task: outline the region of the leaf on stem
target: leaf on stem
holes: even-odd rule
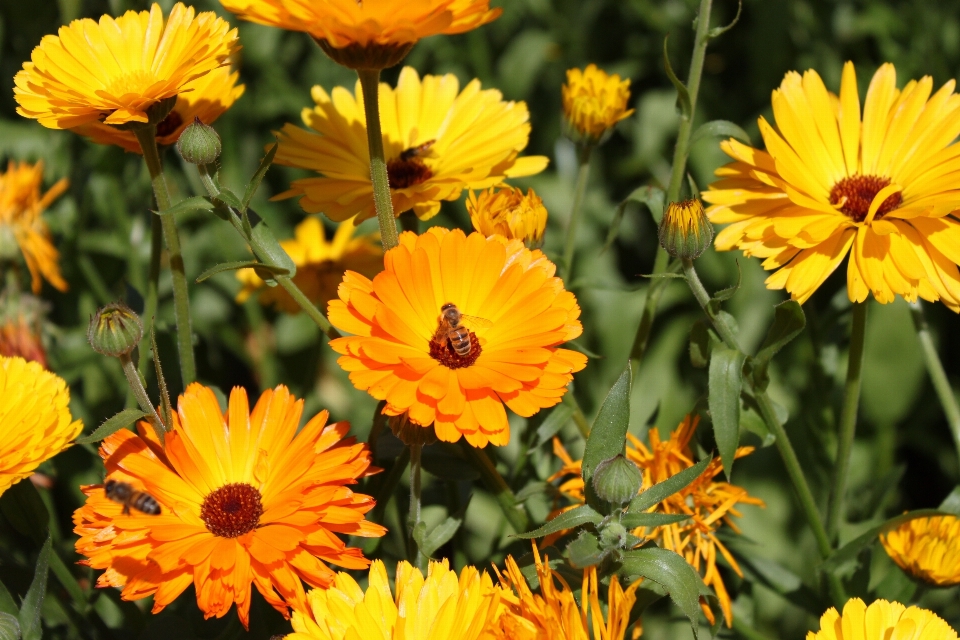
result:
[[[701,319],[696,321],[691,328],[690,335],[689,351],[691,364],[697,368],[706,368],[709,362],[711,351],[715,345],[720,344],[720,340],[710,328],[706,321]]]
[[[259,276],[261,271],[265,272],[270,275],[288,275],[289,271],[282,267],[267,265],[257,261],[235,261],[231,262],[218,264],[199,275],[196,280],[198,284],[219,273],[238,270],[246,268],[252,268],[256,270]]]
[[[20,640],[20,626],[17,617],[5,612],[0,612],[0,640]]]
[[[533,531],[515,534],[513,537],[524,539],[530,539],[541,538],[549,534],[587,524],[599,524],[603,519],[603,515],[589,505],[582,505],[571,510],[564,512]]]
[[[671,495],[683,489],[701,475],[711,461],[709,457],[661,482],[643,491],[631,501],[627,509],[627,513],[644,512]]]
[[[0,581],[0,612],[13,615],[15,619],[19,612],[19,610],[12,596],[5,586]]]
[[[250,202],[257,191],[266,173],[271,166],[278,149],[278,143],[274,143],[268,150],[261,162],[258,169],[247,186],[245,191],[244,196],[239,208],[244,212],[248,207]]]
[[[805,329],[805,316],[800,304],[795,300],[788,300],[776,306],[774,320],[759,350],[753,360],[753,373],[755,384],[761,389],[766,388],[768,365],[773,356]]]
[[[666,74],[678,92],[677,103],[681,111],[682,116],[689,119],[692,113],[692,104],[689,92],[686,86],[676,75],[669,61],[668,48],[668,36],[664,38],[663,52],[664,66]]]
[[[41,610],[46,590],[49,562],[49,557],[52,547],[52,539],[48,536],[38,556],[33,580],[23,600],[18,618],[23,640],[41,640],[42,636],[41,617]]]
[[[721,304],[733,297],[740,287],[742,278],[742,272],[739,265],[739,259],[736,261],[738,274],[736,283],[730,287],[719,290],[713,294],[708,304],[708,311],[713,316],[718,316],[722,313],[721,308]]]
[[[922,509],[908,512],[889,519],[883,523],[874,527],[841,547],[825,560],[821,568],[824,572],[833,573],[846,568],[855,561],[860,552],[875,542],[880,534],[896,528],[902,524],[914,519],[947,515],[951,515],[938,509]]]
[[[617,207],[603,247],[601,251],[601,255],[608,250],[616,239],[628,204],[634,202],[645,205],[649,210],[658,226],[662,217],[665,203],[665,194],[662,189],[652,186],[644,186],[636,189],[621,202]]]
[[[724,120],[715,120],[702,124],[692,135],[690,141],[691,148],[696,143],[704,139],[715,137],[734,138],[748,145],[752,144],[750,137],[741,127],[732,122]]]
[[[163,211],[155,212],[157,215],[166,216],[176,215],[198,211],[213,211],[215,207],[208,197],[195,196],[183,200]]]
[[[585,447],[582,465],[582,472],[586,502],[599,512],[606,513],[611,506],[600,498],[593,489],[592,477],[598,464],[625,452],[626,434],[629,424],[631,380],[631,369],[629,363],[608,393],[592,426]]]
[[[104,421],[95,431],[88,435],[77,439],[76,444],[89,444],[101,441],[108,436],[147,416],[147,414],[138,408],[127,408]]]
[[[418,536],[417,531],[414,532],[414,537],[422,554],[428,557],[430,557],[441,547],[452,539],[461,526],[464,520],[463,509],[461,512],[453,516],[450,516],[427,533],[423,533]]]
[[[736,450],[739,443],[740,397],[742,386],[742,375],[745,355],[736,349],[731,349],[724,344],[718,344],[712,350],[709,369],[708,401],[715,438],[727,478],[731,476]]]
[[[943,501],[938,508],[941,511],[955,515],[960,516],[960,486],[956,486],[951,492]]]
[[[5,492],[0,500],[0,510],[11,526],[20,534],[33,539],[43,539],[47,534],[50,517],[46,507],[36,487],[28,480],[22,480],[12,486]]]
[[[714,39],[726,32],[735,26],[739,20],[742,10],[742,0],[738,0],[738,10],[733,20],[725,26],[712,28],[707,34],[707,39]]]
[[[634,529],[638,527],[654,527],[667,525],[677,523],[689,519],[690,516],[686,514],[675,514],[636,512],[636,513],[624,513],[619,523],[628,529]]]
[[[700,191],[692,175],[688,171],[687,176],[687,180],[690,191],[690,197],[699,200],[700,198]]]
[[[289,277],[293,277],[297,270],[296,265],[279,243],[265,221],[260,221],[252,230],[250,236],[251,244],[255,254],[261,261],[265,265],[287,269]]]
[[[620,572],[627,580],[642,577],[657,583],[667,590],[671,599],[681,610],[690,622],[695,638],[699,635],[699,596],[713,596],[712,592],[706,587],[701,577],[683,557],[672,551],[656,547],[648,547],[626,552],[625,551]]]

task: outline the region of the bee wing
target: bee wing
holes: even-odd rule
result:
[[[486,319],[479,317],[465,314],[461,314],[461,322],[466,325],[471,329],[485,329],[493,326],[492,322]]]

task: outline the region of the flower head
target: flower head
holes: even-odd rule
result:
[[[371,278],[383,269],[383,253],[377,233],[354,237],[355,224],[351,219],[339,225],[331,241],[326,240],[322,223],[316,217],[306,219],[295,228],[295,238],[281,241],[280,245],[296,264],[297,270],[292,280],[314,304],[324,305],[337,296],[337,289],[346,271],[354,271]],[[300,306],[280,287],[266,287],[264,282],[252,268],[239,270],[235,272],[243,287],[237,295],[237,302],[243,303],[255,292],[259,291],[259,299],[264,304],[273,304],[286,313],[300,312]]]
[[[576,141],[594,145],[600,143],[618,122],[632,115],[635,110],[626,108],[630,97],[630,79],[622,80],[618,74],[609,75],[594,64],[590,64],[583,70],[576,68],[567,70],[567,82],[562,88],[562,100],[565,126],[568,135]]]
[[[957,634],[951,626],[931,611],[914,606],[906,607],[902,603],[878,600],[867,606],[860,598],[852,598],[844,605],[842,615],[834,608],[828,609],[820,619],[820,631],[809,631],[805,640],[886,640],[892,638],[899,640],[956,640]]]
[[[880,536],[881,543],[889,556],[900,568],[917,578],[938,586],[951,586],[960,584],[960,519],[954,516],[937,516],[937,517],[913,519]]]
[[[401,72],[396,90],[382,83],[379,94],[385,154],[394,209],[397,215],[411,209],[423,220],[437,214],[442,200],[456,200],[464,189],[482,189],[502,184],[506,178],[533,175],[543,170],[549,161],[543,156],[518,157],[529,141],[529,112],[524,102],[504,102],[498,90],[481,90],[479,80],[471,81],[461,92],[455,75],[420,77],[414,69],[406,66]],[[303,110],[303,121],[313,132],[288,124],[280,132],[276,163],[313,170],[322,175],[293,181],[291,189],[274,197],[278,199],[301,196],[300,204],[307,213],[321,213],[338,222],[358,215],[358,222],[375,215],[362,94],[358,83],[354,94],[339,86],[330,94],[317,85],[311,92],[317,107]]]
[[[530,188],[525,196],[520,189],[507,186],[499,189],[491,188],[476,195],[472,190],[468,195],[466,206],[474,229],[487,236],[497,234],[509,239],[518,239],[533,247],[538,247],[542,242],[547,220],[547,211],[540,197]]]
[[[45,36],[15,78],[15,97],[19,105],[17,110],[22,116],[36,119],[47,128],[70,129],[98,121],[111,125],[149,122],[148,109],[189,89],[189,83],[222,66],[237,46],[237,31],[212,12],[197,12],[178,2],[165,22],[160,7],[155,2],[149,11],[129,11],[117,19],[104,15],[98,23],[90,19],[76,20],[61,28],[57,36]]]
[[[659,228],[659,239],[661,244],[671,256],[690,260],[698,258],[709,246],[713,236],[713,229],[704,212],[702,204],[699,199],[693,198],[683,201],[670,203],[661,221]]]
[[[426,579],[420,571],[405,561],[398,563],[393,591],[382,560],[374,560],[369,572],[369,585],[365,591],[348,573],[338,573],[333,585],[326,589],[313,589],[307,595],[308,607],[294,611],[292,622],[294,633],[287,636],[287,640],[457,640],[492,640],[489,630],[497,615],[501,591],[486,573],[481,574],[474,567],[466,566],[458,577],[445,560],[430,563]]]
[[[104,571],[97,586],[123,587],[122,598],[131,601],[153,595],[153,612],[160,612],[189,586],[195,585],[198,605],[207,617],[225,615],[235,602],[240,620],[247,626],[252,584],[273,607],[286,614],[288,606],[306,607],[306,596],[301,580],[315,587],[328,587],[336,576],[325,562],[352,569],[364,569],[369,563],[358,548],[348,548],[338,535],[383,536],[385,529],[363,519],[375,503],[370,497],[352,492],[348,486],[371,472],[369,450],[351,438],[344,438],[350,426],[345,422],[326,425],[327,411],[320,412],[297,433],[304,401],[294,399],[283,385],[263,393],[251,412],[245,391],[233,388],[226,413],[222,412],[213,391],[194,382],[181,397],[163,448],[146,422],[138,423],[138,435],[122,429],[104,440],[100,450],[107,472],[106,479],[126,484],[152,497],[159,504],[160,515],[145,514],[108,499],[101,484],[83,487],[88,500],[74,515],[77,551],[88,558],[83,563]]]
[[[527,250],[520,242],[432,226],[425,234],[401,233],[399,246],[385,253],[385,269],[372,280],[348,271],[336,299],[330,302],[328,318],[333,325],[353,336],[332,340],[330,346],[343,356],[338,360],[356,387],[387,403],[383,412],[391,416],[407,412],[411,422],[425,427],[434,423],[438,439],[453,442],[465,437],[472,446],[503,445],[509,441],[509,426],[503,404],[525,418],[560,402],[573,375],[587,364],[584,354],[556,347],[581,335],[580,310],[572,293],[564,290],[562,281],[554,276],[555,266],[538,251]]]
[[[42,195],[43,161],[33,165],[26,163],[15,163],[11,161],[6,172],[0,174],[0,257],[6,257],[18,247],[30,272],[33,292],[40,293],[43,278],[60,291],[66,291],[68,287],[61,275],[58,263],[59,255],[52,243],[47,225],[41,217],[42,212],[60,195],[67,189],[69,183],[66,178],[61,179]]]
[[[0,495],[17,482],[31,475],[40,464],[67,448],[82,430],[82,423],[72,418],[69,408],[69,391],[64,380],[45,369],[37,362],[28,362],[22,358],[0,356],[0,422],[3,426],[3,437],[0,441]]]
[[[725,524],[735,532],[740,532],[732,518],[740,515],[737,504],[764,505],[760,499],[749,496],[746,490],[714,478],[723,470],[719,458],[712,460],[700,476],[686,487],[651,508],[652,512],[690,515],[689,520],[657,527],[639,527],[631,532],[637,537],[655,541],[660,547],[672,550],[684,557],[690,565],[702,573],[705,583],[713,588],[718,598],[728,626],[732,624],[731,602],[717,567],[716,559],[718,551],[738,575],[742,575],[738,564],[715,533]],[[650,447],[632,435],[627,433],[626,457],[641,469],[643,477],[642,486],[648,488],[665,480],[694,465],[693,453],[689,444],[700,419],[695,415],[686,417],[666,442],[661,440],[657,429],[649,429]],[[581,460],[574,461],[555,438],[553,451],[563,461],[564,467],[550,479],[565,479],[560,485],[560,491],[580,505],[584,502]],[[736,453],[737,458],[753,452],[753,447],[739,447]],[[704,605],[704,614],[713,623],[713,613]]]
[[[718,179],[702,197],[713,205],[706,211],[714,223],[730,223],[715,238],[717,250],[739,249],[763,259],[766,270],[778,270],[765,280],[769,289],[786,289],[796,301],[805,302],[847,256],[847,292],[851,301],[863,302],[871,292],[880,303],[892,302],[897,294],[906,299],[942,300],[949,308],[960,312],[960,222],[953,212],[960,207],[960,191],[952,175],[954,159],[960,156],[960,145],[953,143],[960,129],[960,96],[953,93],[955,81],[951,80],[931,96],[933,81],[928,75],[897,90],[895,68],[884,63],[873,76],[861,111],[853,63],[844,65],[839,96],[829,93],[816,71],[789,72],[771,98],[777,131],[762,116],[758,121],[767,151],[757,150],[731,139],[720,146],[735,161],[717,170]]]

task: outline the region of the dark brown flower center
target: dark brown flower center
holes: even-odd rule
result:
[[[423,161],[416,157],[410,157],[404,158],[402,154],[400,157],[390,160],[387,164],[387,169],[390,189],[402,189],[423,183],[433,176],[432,172]]]
[[[875,176],[853,175],[845,178],[835,184],[830,193],[830,203],[834,205],[845,202],[839,209],[856,222],[863,222],[867,215],[871,204],[875,197],[880,191],[892,182],[888,177]],[[900,192],[890,195],[880,206],[874,218],[879,220],[887,213],[898,208],[902,200]]]
[[[206,497],[201,507],[201,518],[210,532],[219,537],[236,538],[256,528],[263,513],[263,509],[260,492],[251,485],[244,483],[231,483],[218,488]]]
[[[183,124],[183,117],[175,110],[169,113],[157,126],[156,138],[164,137],[173,133]]]
[[[470,341],[470,350],[466,355],[460,356],[453,347],[449,338],[445,336],[441,337],[434,336],[430,341],[429,350],[430,356],[449,369],[455,369],[468,367],[473,365],[482,352],[482,348],[476,335],[471,331],[467,330]]]

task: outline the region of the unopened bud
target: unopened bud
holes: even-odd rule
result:
[[[210,164],[216,161],[222,151],[222,144],[219,136],[214,128],[202,122],[199,117],[195,117],[194,121],[185,128],[177,142],[177,147],[184,160],[193,164],[200,165]]]
[[[616,505],[622,505],[633,499],[637,494],[642,485],[642,475],[636,464],[621,454],[603,461],[597,465],[592,480],[594,490],[601,499]]]
[[[88,341],[94,350],[101,354],[113,357],[127,356],[139,345],[143,332],[143,328],[139,317],[127,305],[118,302],[110,304],[98,310],[90,322],[87,334]]]
[[[694,198],[678,202],[670,203],[661,221],[659,228],[659,239],[662,246],[672,257],[692,260],[697,258],[709,247],[713,237],[713,228],[704,211],[702,204],[699,199]]]

